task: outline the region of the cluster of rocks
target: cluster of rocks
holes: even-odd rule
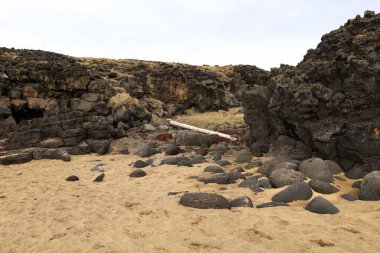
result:
[[[208,110],[226,109],[240,104],[243,85],[254,80],[250,73],[265,72],[255,67],[247,66],[232,66],[216,68],[200,67],[178,64],[169,64],[157,62],[148,62],[129,60],[122,61],[115,60],[79,59],[59,54],[35,50],[20,50],[0,48],[0,156],[7,156],[4,161],[0,158],[0,163],[6,164],[20,162],[34,158],[33,152],[49,149],[57,149],[70,154],[84,154],[92,152],[103,154],[107,152],[110,139],[125,136],[128,129],[146,124],[154,117],[164,117],[178,114],[191,107],[195,107],[203,111]],[[16,156],[27,156],[27,159],[11,159]]]
[[[323,36],[317,48],[309,50],[302,61],[295,67],[285,65],[271,70],[269,77],[262,82],[251,83],[244,92],[243,97],[244,110],[246,123],[250,126],[248,144],[253,154],[259,156],[264,155],[276,157],[283,156],[294,159],[305,159],[314,155],[338,162],[346,172],[357,166],[363,167],[367,171],[380,170],[380,64],[380,15],[368,10],[363,17],[358,16],[350,20],[343,26]]]

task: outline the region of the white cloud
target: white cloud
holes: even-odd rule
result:
[[[336,28],[357,14],[362,14],[367,9],[380,10],[380,2],[368,0],[321,0],[317,1],[301,0],[182,0],[110,0],[106,1],[92,0],[58,0],[54,1],[40,0],[14,0],[1,2],[2,13],[0,17],[0,46],[49,50],[76,56],[110,57],[183,62],[193,64],[225,65],[230,64],[252,64],[268,69],[281,63],[295,64],[300,61],[308,48],[315,47],[324,33]]]

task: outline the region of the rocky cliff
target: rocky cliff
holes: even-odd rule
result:
[[[248,143],[253,154],[258,155],[266,153],[270,156],[285,156],[297,159],[302,159],[316,155],[339,162],[346,171],[355,166],[363,167],[368,171],[380,169],[380,15],[367,11],[363,17],[358,16],[336,30],[324,35],[316,49],[309,50],[302,61],[295,67],[285,65],[272,70],[267,82],[255,83],[243,95],[246,122],[250,125],[250,130]]]
[[[267,76],[267,72],[252,66],[232,66],[222,67],[196,66],[132,60],[80,59],[54,53],[34,50],[20,50],[0,48],[0,151],[29,148],[52,149],[63,149],[73,154],[81,154],[91,152],[103,153],[107,150],[110,138],[124,136],[129,128],[139,126],[150,121],[152,117],[166,117],[180,113],[191,107],[195,107],[203,111],[225,109],[239,105],[244,85],[258,81],[259,73]]]

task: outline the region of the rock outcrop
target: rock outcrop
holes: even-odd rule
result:
[[[253,155],[284,156],[300,160],[316,155],[320,157],[338,162],[346,172],[356,164],[361,164],[367,171],[380,170],[380,15],[367,11],[363,17],[358,16],[339,28],[323,36],[317,48],[309,50],[302,61],[296,67],[283,65],[279,68],[272,69],[268,80],[263,79],[259,82],[252,83],[243,95],[245,119],[250,128],[248,143]]]

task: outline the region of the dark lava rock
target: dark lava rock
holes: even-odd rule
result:
[[[139,160],[138,160],[134,163],[133,167],[138,168],[142,168],[146,167],[150,165],[150,163],[145,161]]]
[[[189,207],[201,209],[229,209],[230,207],[229,203],[227,199],[220,195],[208,193],[185,193],[180,199],[180,204],[184,206]]]
[[[258,172],[264,173],[268,178],[269,178],[274,171],[280,169],[290,169],[295,171],[298,170],[298,165],[290,162],[280,162],[278,163],[274,163],[270,165],[268,169],[260,169],[262,170]]]
[[[68,177],[67,176],[66,181],[77,181],[80,179],[77,177],[78,176],[72,175]]]
[[[155,148],[156,146],[156,144],[154,143],[149,143],[145,145],[135,154],[141,157],[149,157],[156,154],[160,153],[160,151]]]
[[[342,194],[341,197],[342,198],[348,201],[355,201],[359,199],[355,196],[351,194]]]
[[[221,160],[214,162],[220,166],[227,166],[232,164],[228,161],[226,160]]]
[[[361,166],[355,166],[354,168],[345,173],[345,176],[350,179],[360,179],[364,177],[367,173]]]
[[[318,158],[312,158],[302,161],[299,167],[299,170],[305,174],[308,177],[312,179],[324,181],[330,183],[334,182],[333,181],[333,176],[327,165],[322,159]]]
[[[272,187],[272,186],[269,180],[267,179],[261,179],[259,180],[260,186],[261,188],[266,189],[271,189]]]
[[[193,164],[197,164],[204,163],[206,160],[203,156],[199,154],[197,154],[193,155],[190,159],[190,162]]]
[[[380,200],[380,171],[373,171],[365,176],[362,181],[359,193],[359,199],[362,200],[374,201],[375,200]]]
[[[239,166],[240,167],[237,167],[230,171],[233,172],[244,172],[244,169],[243,168]]]
[[[356,181],[352,184],[352,188],[360,189],[361,187],[361,182],[363,181]]]
[[[179,162],[184,161],[189,161],[191,160],[187,157],[180,156],[178,157],[170,157],[163,160],[162,159],[162,164],[177,165]]]
[[[148,174],[144,171],[139,169],[132,171],[129,176],[132,177],[143,177],[147,175]]]
[[[317,196],[309,202],[305,209],[311,212],[319,214],[334,214],[339,213],[339,209],[330,202],[324,198],[320,196]]]
[[[178,145],[173,144],[169,144],[167,147],[166,145],[165,152],[167,155],[178,155],[181,151],[180,147],[176,146]]]
[[[335,193],[339,191],[339,189],[328,183],[323,181],[317,180],[311,180],[309,183],[309,184],[313,190],[319,193],[326,194],[331,194]]]
[[[239,197],[231,201],[230,202],[230,207],[248,207],[252,208],[253,206],[253,204],[250,198],[245,196],[240,196],[242,197]]]
[[[340,165],[333,161],[329,160],[325,160],[325,162],[327,165],[332,174],[338,174],[343,172],[343,170],[340,166]]]
[[[266,202],[268,203],[263,203],[256,206],[256,208],[265,208],[272,207],[285,206],[289,206],[289,204],[282,202]]]
[[[222,154],[222,155],[229,151],[229,149],[227,145],[223,143],[218,143],[215,147],[215,151],[218,153]]]
[[[313,193],[310,186],[306,183],[303,182],[299,183],[290,185],[283,190],[279,192],[272,197],[272,201],[277,202],[286,202],[286,203],[298,200],[307,200],[311,198],[313,194]]]
[[[306,178],[304,174],[302,172],[293,170],[294,169],[279,168],[281,169],[274,170],[271,174],[269,178],[269,179],[271,183],[275,188],[279,188],[284,186],[293,184],[301,182],[305,180]]]
[[[185,167],[193,167],[193,163],[192,165],[191,161],[183,160],[181,162],[180,160],[177,164],[178,167],[182,166]]]
[[[211,166],[207,166],[204,170],[204,172],[209,173],[225,173],[225,171],[219,166],[213,165],[209,165]]]
[[[262,164],[261,161],[254,161],[245,166],[245,169],[250,169],[260,166]]]
[[[245,180],[246,178],[247,177],[243,174],[239,172],[229,172],[230,177],[232,181],[235,181],[241,179]]]
[[[218,135],[209,135],[191,131],[187,130],[181,130],[177,132],[175,139],[175,144],[179,146],[197,146],[206,145],[210,146],[219,138]]]
[[[246,163],[251,162],[252,158],[252,154],[249,152],[245,152],[238,154],[238,155],[235,161],[237,163]]]
[[[91,153],[92,152],[96,153],[100,155],[104,155],[108,152],[110,145],[110,140],[101,140],[91,139],[87,139],[86,141],[91,149]]]
[[[264,190],[260,189],[260,184],[257,178],[255,177],[251,177],[246,179],[238,185],[238,187],[247,188],[248,188],[252,191],[256,193],[261,192]]]
[[[3,156],[0,157],[0,164],[7,165],[25,163],[30,161],[34,158],[33,157],[32,153],[17,153],[15,154],[11,154]]]
[[[217,161],[221,160],[222,158],[222,154],[218,153],[214,153],[213,158],[212,156],[212,160]]]
[[[101,174],[97,176],[94,180],[94,182],[102,182],[104,178],[105,174],[106,173],[101,173]]]
[[[206,184],[210,183],[223,184],[231,184],[236,182],[231,178],[230,174],[224,173],[222,173],[220,174],[205,178],[201,178],[197,179],[197,181],[202,182]]]

